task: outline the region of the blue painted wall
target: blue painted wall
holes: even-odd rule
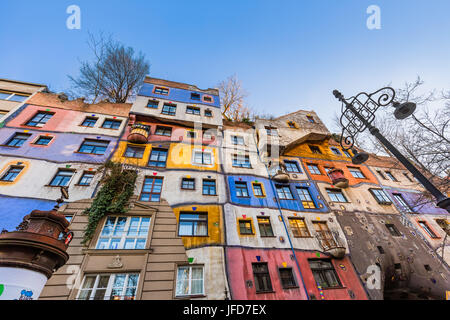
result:
[[[49,210],[53,208],[57,202],[37,199],[18,198],[14,197],[8,197],[0,195],[0,231],[6,229],[9,231],[14,231],[18,225],[22,222],[24,216],[30,213],[34,210]]]
[[[403,198],[413,211],[417,213],[424,214],[437,214],[448,215],[449,213],[445,210],[435,206],[435,201],[427,202],[423,200],[425,199],[420,199],[421,195],[420,193],[410,192],[403,190],[399,190],[391,188],[385,188],[396,207],[400,210],[402,208],[398,201],[394,197],[393,193],[401,194]]]
[[[275,195],[272,190],[269,179],[247,176],[228,176],[227,178],[230,197],[230,202],[237,205],[240,205],[256,207],[262,207],[277,208],[277,204],[275,200]],[[329,212],[327,207],[314,183],[306,181],[301,182],[291,183],[287,184],[288,185],[295,200],[280,200],[280,204],[283,209],[296,211],[319,212]],[[305,209],[299,199],[296,188],[297,187],[307,187],[318,209]],[[241,198],[236,196],[235,182],[246,182],[249,195],[249,198]],[[262,198],[254,196],[252,186],[252,182],[258,182],[263,184],[266,197]],[[322,204],[322,208],[318,207]]]
[[[167,95],[154,94],[153,91],[155,85],[147,83],[144,83],[139,92],[139,96],[144,96],[157,98],[161,98],[165,99],[184,103],[195,104],[199,104],[211,106],[215,107],[220,108],[220,101],[219,96],[216,95],[204,94],[197,91],[192,91],[176,88],[170,88],[169,94]],[[208,95],[213,97],[214,99],[213,103],[208,103],[203,101],[203,95]],[[200,96],[200,100],[191,100],[191,92],[199,93],[201,97]]]
[[[19,148],[0,146],[0,155],[11,156],[49,160],[57,162],[72,162],[99,163],[105,162],[113,151],[118,139],[108,136],[64,133],[56,133],[41,131],[28,130],[27,134],[31,134],[27,141]],[[97,138],[98,136],[103,141],[110,141],[104,155],[97,155],[78,153],[77,152],[85,139],[99,140]],[[0,144],[6,144],[9,140],[17,132],[22,132],[25,130],[5,127],[0,130]],[[54,137],[52,142],[46,147],[31,145],[39,135],[43,135],[47,133]]]

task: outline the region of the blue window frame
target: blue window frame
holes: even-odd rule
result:
[[[247,187],[247,183],[245,182],[235,182],[235,186],[236,194],[237,197],[249,197],[248,189]]]
[[[172,129],[171,127],[167,127],[157,126],[155,133],[155,135],[158,135],[171,137],[172,133]]]
[[[170,104],[164,104],[162,110],[161,114],[169,115],[173,116],[176,115],[176,105]]]
[[[179,216],[179,225],[178,236],[208,236],[208,224],[207,213],[201,213],[181,212]]]
[[[308,188],[306,187],[296,187],[297,193],[302,204],[305,209],[315,209],[317,208],[315,203],[312,197]]]
[[[127,148],[124,154],[124,157],[131,158],[142,159],[145,151],[145,148],[143,147],[131,146],[127,146]]]
[[[43,112],[38,112],[31,120],[26,123],[27,126],[39,127],[43,127],[52,117],[54,114],[55,113]]]
[[[8,170],[2,177],[0,180],[3,181],[9,182],[13,182],[23,169],[23,167],[13,166],[8,169]]]
[[[342,155],[339,149],[335,147],[330,147],[330,149],[333,153],[334,154],[340,156]]]
[[[345,203],[349,201],[347,199],[340,189],[326,189],[331,201],[334,202],[340,202]]]
[[[106,119],[103,123],[102,128],[110,129],[114,129],[115,130],[119,129],[122,122],[121,120]]]
[[[140,201],[157,202],[161,201],[160,200],[163,182],[163,178],[161,177],[146,177],[143,186],[140,198]]]
[[[29,134],[16,133],[7,143],[6,145],[12,147],[21,147],[24,143],[31,135]]]
[[[295,173],[301,173],[301,171],[297,162],[295,161],[291,161],[285,160],[284,163],[286,167],[286,171],[288,172]]]
[[[318,166],[314,164],[307,164],[307,166],[311,174],[319,175],[323,175],[322,174]]]
[[[88,186],[90,185],[95,174],[96,173],[90,172],[84,172],[78,184],[78,185],[83,186]]]
[[[199,115],[201,114],[200,112],[200,108],[197,107],[187,106],[186,111],[187,114]]]
[[[191,93],[191,100],[195,100],[200,101],[200,94],[198,93]]]
[[[195,179],[189,178],[183,178],[181,188],[187,190],[195,190]]]
[[[166,167],[167,156],[168,154],[168,150],[164,149],[152,149],[152,151],[149,159],[148,166],[157,167]]]
[[[109,141],[95,140],[85,140],[80,147],[79,151],[77,152],[99,155],[103,155],[105,152],[109,143]]]
[[[48,145],[53,138],[54,137],[40,136],[36,141],[34,144],[39,145]]]
[[[232,139],[232,143],[235,145],[244,145],[244,138],[241,136],[236,136],[234,135],[230,138]]]
[[[50,186],[68,186],[69,183],[75,171],[69,170],[60,169],[50,183]]]
[[[240,155],[234,154],[233,157],[232,163],[233,167],[247,168],[251,168],[251,164],[249,159],[249,155]]]
[[[159,105],[159,101],[155,100],[149,100],[147,104],[148,109],[149,108],[152,108],[157,109]]]
[[[91,117],[86,117],[82,124],[81,125],[81,126],[90,127],[94,127],[98,119],[99,118]]]
[[[216,195],[216,181],[214,180],[203,180],[203,195]]]
[[[293,200],[294,198],[290,189],[289,186],[285,185],[276,185],[276,189],[279,199],[284,200]]]
[[[169,91],[169,89],[161,87],[155,87],[154,92],[156,94],[164,95],[168,95]]]

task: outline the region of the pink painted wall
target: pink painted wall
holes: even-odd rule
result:
[[[322,290],[325,300],[368,300],[367,295],[353,266],[348,256],[338,260],[334,259],[330,259],[337,273],[343,288],[325,289]],[[309,265],[308,259],[320,259],[322,258],[327,259],[331,258],[320,253],[320,258],[314,252],[301,252],[297,251],[296,255],[299,262],[304,282],[308,291],[308,295],[314,294],[317,299],[320,300],[321,296],[312,272]],[[349,290],[351,290],[354,294],[353,299],[351,296]]]
[[[295,260],[291,260],[292,251],[280,249],[258,249],[231,247],[226,249],[227,259],[227,267],[231,292],[233,300],[306,300],[307,298],[302,280],[303,279],[309,296],[314,295],[316,299],[320,300],[321,296],[309,265],[308,259],[318,258],[315,252],[308,252],[296,251],[296,255],[299,262],[302,274],[301,278],[296,265]],[[325,300],[367,300],[367,296],[363,287],[348,257],[339,260],[331,259],[343,287],[342,288],[332,289],[323,289],[323,296]],[[252,265],[255,262],[267,262],[272,285],[274,293],[256,293]],[[294,289],[282,289],[278,268],[283,267],[283,263],[292,268],[298,287]],[[247,287],[246,283],[250,279],[254,285],[251,288]],[[321,254],[320,258],[330,258]],[[351,296],[349,290],[353,291],[353,299]],[[257,260],[257,256],[260,256],[260,261]]]
[[[275,249],[266,250],[262,249],[236,248],[227,248],[227,266],[231,292],[233,300],[306,300],[306,295],[295,262],[290,257],[291,251],[287,250]],[[252,263],[258,262],[256,256],[261,256],[261,262],[267,262],[272,285],[274,293],[256,293],[252,267]],[[278,271],[278,267],[283,267],[283,262],[286,262],[287,267],[292,267],[298,288],[292,289],[282,289],[281,282]],[[253,285],[250,289],[245,285],[248,280],[253,281]]]
[[[134,122],[144,124],[150,126],[150,134],[148,138],[148,142],[161,141],[172,141],[188,143],[195,144],[204,144],[208,145],[217,146],[220,138],[220,136],[212,139],[203,139],[202,132],[198,130],[194,130],[197,135],[195,139],[190,139],[186,137],[187,131],[191,131],[184,127],[175,125],[158,122],[142,121],[138,118],[139,119]],[[156,130],[158,126],[163,127],[168,127],[172,128],[172,133],[171,137],[165,136],[155,135]],[[125,129],[124,133],[122,136],[121,140],[127,140],[129,134],[131,130],[131,125],[128,125]]]
[[[30,129],[60,132],[71,132],[95,134],[102,134],[115,136],[119,136],[122,128],[125,124],[125,118],[112,115],[108,115],[93,113],[87,113],[83,112],[57,108],[29,105],[14,118],[10,120],[7,124],[8,127],[20,127],[26,129]],[[53,112],[54,114],[43,127],[31,127],[24,125],[36,115],[40,111],[44,111]],[[121,120],[122,121],[121,128],[117,129],[112,129],[100,128],[105,118]],[[96,116],[98,119],[94,127],[84,127],[80,126],[87,116]]]

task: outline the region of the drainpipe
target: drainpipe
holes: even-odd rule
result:
[[[268,168],[266,164],[264,164],[270,183],[273,194],[274,193],[277,205],[285,230],[290,247],[292,251],[293,255],[302,283],[306,296],[307,300],[310,300],[302,274],[298,260],[296,256],[294,248],[289,234],[282,210],[274,184]],[[263,163],[256,140],[254,134],[253,137],[255,144],[258,156],[261,162],[262,163]]]

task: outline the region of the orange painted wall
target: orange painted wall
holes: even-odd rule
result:
[[[343,170],[345,176],[349,181],[349,186],[356,185],[360,183],[368,183],[379,184],[375,177],[366,166],[358,165],[353,165],[352,163],[332,161],[328,161],[319,159],[301,159],[302,163],[309,174],[312,180],[321,181],[332,183],[331,179],[327,175],[324,167],[331,167]],[[359,178],[354,178],[350,172],[349,167],[359,168],[363,174],[366,178],[365,179]],[[317,165],[322,173],[321,175],[311,174],[306,164],[313,164]]]

